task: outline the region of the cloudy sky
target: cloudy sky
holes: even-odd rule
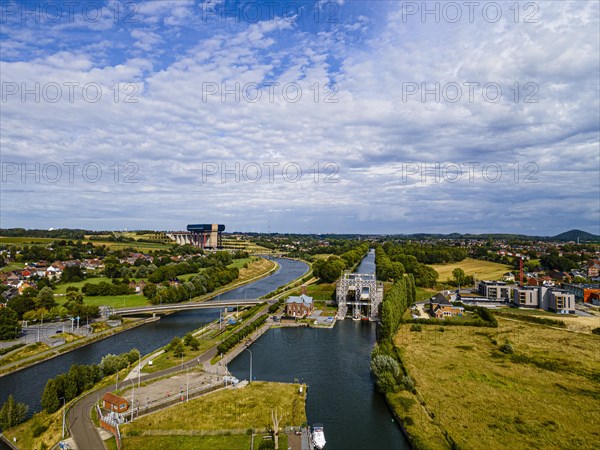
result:
[[[499,232],[552,235],[575,227],[600,234],[599,4],[595,1],[563,2],[480,2],[475,7],[463,2],[225,0],[129,1],[4,1],[0,2],[1,136],[2,181],[0,227],[78,227],[92,229],[184,229],[188,223],[225,223],[227,230],[328,233]]]

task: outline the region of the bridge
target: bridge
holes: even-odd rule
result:
[[[152,305],[146,306],[130,307],[115,309],[112,312],[121,316],[128,315],[155,313],[194,309],[220,309],[230,307],[239,307],[252,306],[267,301],[263,299],[232,299],[234,300],[214,301],[193,302],[175,303]]]

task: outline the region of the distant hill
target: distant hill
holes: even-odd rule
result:
[[[553,240],[568,241],[575,241],[580,240],[580,242],[591,241],[600,241],[600,235],[595,235],[581,230],[573,229],[574,230],[567,231],[552,237]]]

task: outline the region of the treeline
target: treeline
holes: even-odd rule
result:
[[[82,288],[82,293],[88,296],[99,296],[122,295],[133,294],[135,293],[135,289],[131,287],[126,283],[111,283],[103,281],[97,284],[85,283]]]
[[[313,274],[325,282],[329,283],[333,282],[339,278],[345,269],[350,269],[360,261],[365,255],[369,248],[369,243],[363,243],[337,256],[333,255],[326,259],[317,259],[312,265]]]
[[[80,229],[60,229],[46,230],[34,229],[14,228],[6,229],[0,228],[0,235],[12,237],[25,237],[48,238],[77,239],[84,239],[85,235],[92,232]]]
[[[398,245],[387,242],[383,246],[376,247],[376,275],[379,280],[384,281],[397,280],[401,278],[404,273],[408,273],[414,275],[414,281],[417,286],[427,287],[431,288],[435,286],[439,275],[434,269],[426,264],[419,262],[415,256],[397,252]]]
[[[379,340],[391,340],[398,329],[402,321],[402,317],[407,309],[416,301],[416,290],[413,276],[409,274],[399,278],[387,291],[384,296],[381,307],[379,334]]]
[[[238,343],[264,324],[268,317],[268,314],[263,314],[254,321],[238,331],[228,338],[223,342],[217,346],[218,353],[224,354],[237,345]]]
[[[400,255],[409,255],[415,257],[417,262],[425,264],[444,264],[452,262],[458,262],[464,260],[467,256],[467,252],[464,248],[455,246],[450,246],[441,242],[436,244],[418,244],[410,242],[398,244],[389,241],[383,244],[384,249],[390,258],[394,261],[400,261]]]
[[[168,286],[159,285],[152,283],[148,283],[143,291],[144,294],[152,304],[171,303],[176,303],[186,301],[194,297],[206,294],[212,292],[219,287],[223,286],[237,279],[239,275],[239,269],[235,268],[219,267],[209,267],[209,268],[193,277],[187,282],[180,285]]]
[[[393,338],[402,322],[402,317],[406,310],[416,301],[416,290],[413,277],[409,274],[396,280],[390,289],[385,293],[381,308],[381,318],[378,331],[377,344],[371,355],[371,369],[376,379],[377,391],[383,394],[394,392],[401,388],[414,389],[412,381],[404,368],[394,345]]]
[[[104,372],[101,365],[83,365],[73,364],[68,373],[59,375],[47,381],[41,400],[42,406],[49,414],[56,412],[62,406],[61,397],[67,402],[73,399],[85,391],[90,389],[108,373]],[[139,352],[135,349],[121,355],[121,359],[129,364],[137,361],[139,357]]]

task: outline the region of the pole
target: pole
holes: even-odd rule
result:
[[[134,419],[134,399],[135,383],[132,379],[132,393],[131,412],[131,421],[135,420]]]
[[[65,397],[61,397],[63,401],[63,405],[62,424],[62,439],[66,438],[65,437],[65,424],[66,406],[66,401]]]
[[[140,383],[141,365],[141,354],[140,352],[138,363],[138,388],[140,387]]]
[[[189,400],[189,367],[188,367],[186,375],[186,402],[190,401]]]

